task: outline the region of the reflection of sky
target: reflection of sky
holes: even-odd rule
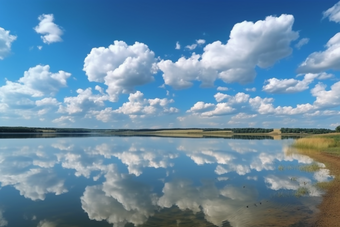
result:
[[[315,173],[301,172],[297,167],[302,164],[309,164],[313,162],[309,157],[290,152],[288,146],[291,141],[255,140],[159,138],[139,137],[91,137],[83,138],[33,139],[19,140],[2,140],[0,151],[0,179],[1,187],[12,186],[24,197],[33,201],[43,201],[47,203],[46,197],[55,196],[65,203],[71,203],[69,194],[74,195],[74,209],[83,209],[90,219],[99,221],[104,220],[117,226],[123,226],[127,223],[143,224],[161,208],[169,208],[175,205],[182,210],[188,209],[195,213],[202,211],[206,220],[219,226],[226,218],[233,226],[247,226],[243,215],[247,215],[247,221],[258,218],[258,214],[250,213],[246,206],[268,198],[269,194],[284,190],[293,192],[305,186],[313,197],[322,195],[320,191],[313,184],[330,180],[328,169],[321,169]],[[37,215],[36,226],[54,226],[48,215],[42,216]],[[0,209],[0,226],[11,222]],[[284,171],[278,169],[278,165],[283,166]]]
[[[4,217],[3,215],[3,211],[1,209],[0,212],[0,227],[7,226],[8,222],[7,221]]]

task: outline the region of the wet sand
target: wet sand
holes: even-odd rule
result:
[[[299,150],[299,153],[307,155],[317,161],[325,164],[326,168],[330,170],[330,174],[335,177],[330,183],[326,184],[326,192],[323,196],[323,200],[319,206],[320,212],[315,220],[317,220],[313,226],[316,227],[331,227],[340,226],[340,208],[339,210],[340,204],[340,156],[336,156],[325,152],[311,151],[307,151]]]

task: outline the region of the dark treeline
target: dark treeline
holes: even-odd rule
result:
[[[300,133],[317,134],[322,134],[334,132],[334,130],[327,129],[321,128],[281,128],[281,133]]]
[[[0,127],[0,133],[41,133],[45,131],[47,131],[57,133],[88,133],[94,131],[90,129],[74,128],[45,128],[27,127],[12,127],[2,126],[4,127]]]
[[[151,132],[155,131],[170,130],[206,130],[203,128],[158,128],[156,129],[107,129],[103,131],[107,131],[118,132],[133,131],[137,131],[135,132],[143,131],[147,131]],[[214,129],[217,130],[223,130],[221,129]],[[102,129],[97,129],[100,130]]]
[[[33,133],[37,131],[33,128],[25,127],[0,127],[0,133],[5,133],[3,132],[10,133]]]
[[[233,133],[268,133],[273,131],[273,129],[256,128],[226,128],[223,130],[233,131]]]
[[[273,137],[269,136],[254,136],[248,135],[250,136],[244,135],[234,135],[231,137],[227,137],[223,139],[237,139],[252,140],[273,140]]]

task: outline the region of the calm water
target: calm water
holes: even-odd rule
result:
[[[315,185],[319,182],[328,181],[332,178],[326,168],[315,172],[301,171],[300,166],[312,164],[313,160],[306,156],[296,154],[288,148],[293,140],[277,140],[215,139],[166,138],[148,137],[86,137],[74,138],[54,138],[0,139],[0,226],[56,227],[61,226],[163,226],[309,226],[318,211],[316,207],[321,201],[323,192]]]

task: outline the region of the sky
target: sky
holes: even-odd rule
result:
[[[30,1],[0,0],[0,126],[58,127],[105,128],[157,128],[190,127],[221,128],[253,127],[270,128],[293,127],[333,129],[340,124],[340,1],[283,0],[240,0],[185,1],[147,0],[143,1],[131,0],[34,0]]]

